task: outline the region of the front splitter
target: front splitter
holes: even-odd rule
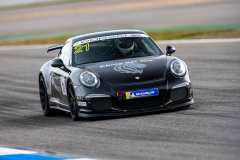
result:
[[[175,104],[171,105],[164,107],[166,106],[160,107],[162,106],[152,108],[136,110],[134,111],[125,111],[110,113],[99,113],[95,114],[93,113],[89,114],[80,112],[78,114],[79,117],[84,118],[102,117],[112,117],[121,116],[134,115],[138,114],[151,113],[161,111],[170,110],[185,106],[191,105],[194,104],[194,100],[192,98],[190,101],[183,103]]]

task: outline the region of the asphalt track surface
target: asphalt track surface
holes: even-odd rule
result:
[[[195,104],[189,108],[143,115],[113,118],[72,121],[69,114],[47,117],[43,116],[40,106],[38,90],[38,72],[43,63],[56,56],[57,52],[51,52],[47,54],[44,49],[28,50],[0,50],[0,144],[8,146],[19,147],[29,149],[37,149],[45,151],[81,155],[93,157],[112,159],[159,159],[170,160],[175,159],[198,160],[202,159],[221,160],[239,160],[240,158],[240,91],[240,62],[240,42],[233,43],[228,43],[176,44],[177,51],[174,55],[184,60],[187,64],[190,71],[194,94]],[[160,45],[162,49],[165,45]]]
[[[133,29],[138,28],[142,29],[147,28],[193,26],[217,25],[240,24],[240,0],[200,0],[196,1],[188,0],[179,0],[153,1],[155,0],[148,1],[126,0],[102,0],[100,1],[92,1],[49,6],[23,9],[3,11],[0,11],[0,35],[13,35],[26,34],[26,36],[30,36],[32,34],[36,34],[36,36],[47,35],[51,37],[56,34],[79,33],[93,31],[97,31],[113,29]]]

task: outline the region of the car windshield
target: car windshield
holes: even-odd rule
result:
[[[145,35],[146,36],[132,37],[126,37],[120,38],[106,39],[100,40],[100,38],[91,39],[77,42],[75,42],[72,49],[73,57],[73,63],[76,65],[103,61],[114,60],[127,58],[140,57],[159,55],[163,54],[161,51],[156,45],[149,37]]]

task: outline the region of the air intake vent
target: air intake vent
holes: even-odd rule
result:
[[[180,88],[172,89],[171,92],[171,100],[174,101],[178,101],[186,98],[187,96],[187,88],[186,87],[182,87]]]
[[[110,110],[112,107],[112,105],[111,98],[95,98],[91,99],[91,101],[93,110],[98,111]]]

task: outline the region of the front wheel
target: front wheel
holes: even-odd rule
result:
[[[74,121],[78,120],[78,111],[77,102],[75,94],[75,92],[72,82],[69,82],[68,85],[68,99],[70,112],[71,116]]]

